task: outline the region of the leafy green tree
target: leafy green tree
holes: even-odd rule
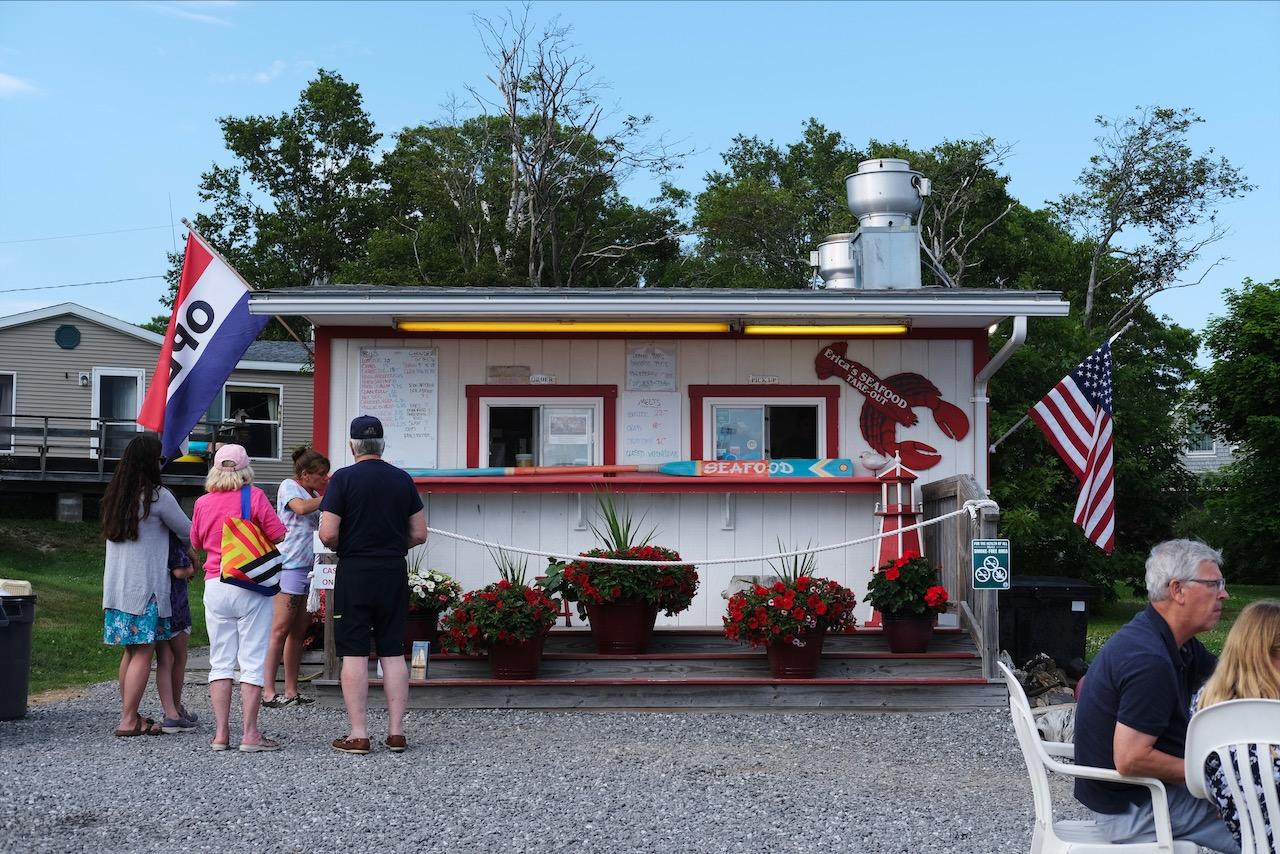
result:
[[[1204,516],[1230,564],[1232,579],[1274,582],[1280,572],[1280,513],[1280,425],[1280,280],[1259,284],[1247,278],[1239,290],[1223,292],[1228,314],[1209,321],[1204,340],[1215,362],[1198,377],[1194,398],[1201,418],[1213,431],[1236,444],[1236,461],[1223,472],[1216,491],[1206,502]]]
[[[342,264],[361,255],[379,216],[379,191],[373,150],[380,137],[364,109],[358,86],[347,83],[337,73],[321,70],[304,89],[294,110],[274,116],[225,117],[219,120],[232,163],[215,165],[202,176],[198,196],[213,209],[194,218],[196,229],[220,251],[254,287],[267,289],[329,283]],[[180,254],[171,257],[171,296],[176,286],[182,259]]]
[[[155,315],[149,320],[139,325],[139,327],[163,336],[167,332],[170,315]]]
[[[1204,249],[1226,236],[1226,229],[1216,221],[1216,205],[1254,190],[1240,170],[1211,150],[1197,155],[1187,141],[1190,129],[1204,120],[1190,108],[1147,107],[1126,118],[1096,117],[1102,132],[1096,139],[1099,148],[1079,177],[1080,191],[1062,197],[1053,208],[1092,249],[1084,297],[1083,320],[1086,329],[1105,316],[1105,327],[1113,331],[1121,327],[1143,302],[1158,292],[1196,282],[1179,283],[1179,277],[1199,261]],[[1099,312],[1095,294],[1121,269],[1133,272],[1131,289],[1115,312]]]

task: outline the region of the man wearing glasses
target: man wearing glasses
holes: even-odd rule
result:
[[[1240,849],[1210,802],[1194,798],[1185,786],[1183,755],[1191,698],[1212,673],[1218,660],[1195,636],[1216,627],[1227,595],[1219,552],[1196,540],[1171,540],[1154,546],[1146,563],[1146,585],[1150,604],[1123,627],[1100,650],[1082,683],[1075,718],[1075,760],[1082,765],[1112,768],[1125,775],[1155,777],[1165,782],[1173,835],[1214,850],[1234,854]],[[1140,786],[1076,778],[1075,797],[1091,810],[1101,832],[1113,843],[1155,841],[1155,831],[1149,790]]]

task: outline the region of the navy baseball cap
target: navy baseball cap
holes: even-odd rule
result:
[[[361,415],[352,420],[350,426],[350,439],[380,439],[384,437],[382,422],[376,417],[367,415]]]

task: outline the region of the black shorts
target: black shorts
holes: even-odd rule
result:
[[[343,567],[340,561],[333,593],[333,621],[336,652],[337,657],[356,656],[364,657],[369,655],[371,631],[377,655],[384,658],[404,654],[404,633],[409,603],[409,591],[404,561],[392,560],[376,568],[364,567]]]

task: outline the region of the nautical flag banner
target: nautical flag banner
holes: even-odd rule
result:
[[[243,279],[205,244],[193,230],[188,237],[179,288],[155,372],[137,420],[139,424],[162,435],[162,455],[166,461],[181,455],[180,447],[205,412],[241,358],[269,320],[267,316],[250,316],[248,309],[250,289]]]
[[[1030,411],[1031,416],[1081,483],[1074,519],[1089,539],[1109,554],[1114,550],[1114,488],[1112,421],[1112,369],[1110,342],[1106,342],[1060,382]]]

